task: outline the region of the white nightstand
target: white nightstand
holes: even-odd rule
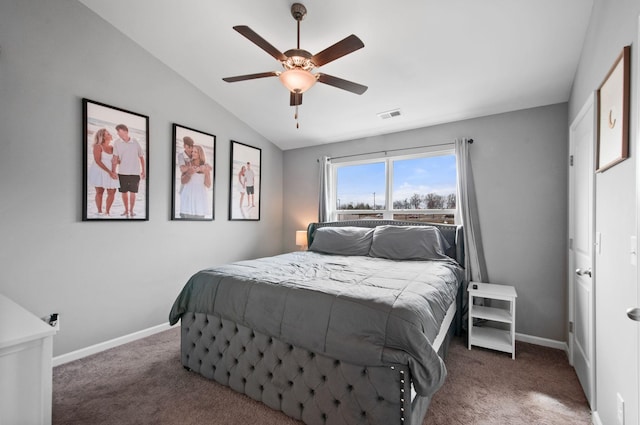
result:
[[[473,282],[469,282],[468,287],[469,298],[468,323],[468,346],[470,350],[472,345],[512,353],[512,359],[515,359],[515,337],[516,301],[517,293],[513,286]],[[474,305],[474,298],[481,298],[506,301],[509,305],[505,308]],[[473,326],[474,319],[484,319],[488,322],[482,326]],[[508,324],[508,329],[502,329],[492,326],[492,323],[504,323]]]

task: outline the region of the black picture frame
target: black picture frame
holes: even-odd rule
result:
[[[215,186],[216,136],[205,132],[174,123],[172,127],[172,143],[173,147],[171,219],[183,221],[213,221],[215,216]],[[196,159],[204,155],[204,161]]]
[[[248,221],[259,221],[261,208],[261,149],[246,144],[231,140],[230,159],[229,210],[229,220]],[[243,170],[245,175],[240,175]],[[247,183],[253,183],[252,187]],[[252,175],[248,175],[249,171]]]
[[[83,163],[83,184],[82,221],[149,221],[149,204],[148,200],[149,186],[149,117],[141,114],[95,101],[83,97],[82,141]],[[122,193],[123,185],[128,185],[129,191]],[[120,159],[114,166],[111,158]],[[132,145],[126,145],[122,138],[127,139]],[[109,175],[110,171],[118,176]]]

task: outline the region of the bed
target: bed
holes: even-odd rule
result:
[[[463,264],[462,227],[453,225],[405,222],[388,220],[364,220],[346,222],[312,223],[307,229],[309,250],[224,265],[199,271],[189,279],[173,304],[169,317],[171,325],[181,321],[181,360],[185,368],[229,387],[309,425],[333,424],[421,424],[432,396],[443,383],[446,373],[443,361],[451,335],[460,331],[464,286],[462,269],[458,264]]]

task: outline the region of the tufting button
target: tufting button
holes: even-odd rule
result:
[[[264,391],[264,386],[262,385],[260,385],[259,388],[261,392]]]
[[[310,393],[312,396],[315,395],[315,390],[314,389],[310,389]]]
[[[347,388],[348,392],[352,392],[353,391],[353,387],[352,385],[348,385]]]
[[[324,375],[323,374],[321,378],[323,382],[326,382],[327,381],[327,377]]]
[[[384,401],[384,397],[380,396],[378,396],[377,400],[380,401]]]
[[[303,367],[299,367],[298,371],[300,374],[304,373],[304,371]]]
[[[364,368],[361,373],[362,376],[365,376],[367,374],[367,370],[368,369]]]
[[[253,365],[251,365],[250,368],[250,370],[254,371],[255,370],[255,366]]]
[[[362,411],[361,413],[361,417],[365,418],[367,415],[366,411]]]
[[[341,404],[340,400],[336,399],[334,399],[334,404],[335,406],[339,406]]]
[[[335,360],[334,362],[334,366],[338,367],[340,365],[340,361],[339,360]]]
[[[293,381],[288,381],[288,384],[291,388],[294,384]]]

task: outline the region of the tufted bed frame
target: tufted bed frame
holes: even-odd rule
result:
[[[403,424],[419,425],[423,421],[431,398],[417,395],[412,389],[410,369],[407,364],[390,364],[383,366],[372,366],[352,364],[301,348],[212,314],[185,312],[181,318],[181,359],[184,367],[231,388],[309,425],[376,424],[382,425]],[[362,220],[342,222],[313,223],[308,226],[308,241],[311,246],[315,229],[325,226],[344,226],[373,227],[386,224],[420,226],[426,225],[438,227],[451,246],[447,254],[464,266],[462,226],[453,225],[383,220]],[[446,322],[433,345],[440,357],[444,358],[452,334],[460,332],[464,281],[459,288],[456,302],[449,310]]]

